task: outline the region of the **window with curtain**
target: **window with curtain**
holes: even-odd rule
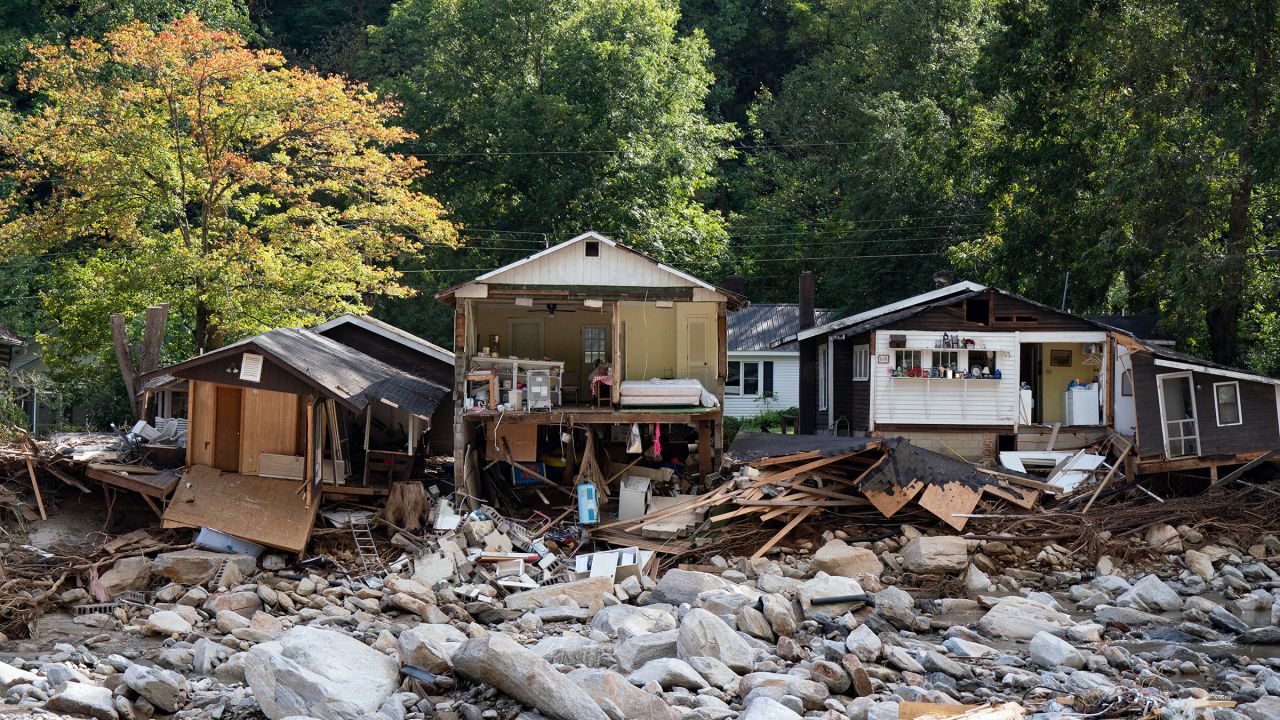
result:
[[[1242,421],[1238,382],[1225,382],[1214,384],[1214,391],[1217,414],[1217,425],[1222,426],[1241,425]]]
[[[853,372],[852,379],[856,381],[865,381],[870,379],[870,354],[868,345],[855,345],[853,348]]]

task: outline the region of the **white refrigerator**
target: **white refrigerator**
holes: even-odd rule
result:
[[[1079,387],[1065,391],[1063,400],[1064,412],[1064,425],[1071,426],[1101,425],[1098,383],[1083,387]]]

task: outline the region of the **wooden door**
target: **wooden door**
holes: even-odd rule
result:
[[[213,466],[221,470],[234,473],[239,471],[242,397],[242,389],[233,387],[219,386],[217,392],[215,417]]]
[[[686,370],[686,376],[699,380],[705,388],[710,389],[714,388],[711,372],[711,348],[712,344],[710,335],[711,319],[706,316],[688,316],[686,320],[685,364]]]

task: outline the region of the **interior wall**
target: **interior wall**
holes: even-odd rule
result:
[[[1070,383],[1074,379],[1086,384],[1095,381],[1100,368],[1085,364],[1081,343],[1042,343],[1043,380],[1042,385],[1042,423],[1049,424],[1062,421],[1064,416],[1063,395]],[[1053,350],[1067,350],[1071,352],[1071,365],[1067,367],[1053,366],[1051,361]]]
[[[654,378],[672,378],[676,376],[676,356],[677,312],[675,307],[661,308],[652,302],[619,302],[619,312],[626,331],[624,367],[626,379],[639,380]]]
[[[190,381],[190,397],[188,437],[188,465],[214,465],[214,430],[216,406],[216,385],[206,382]]]
[[[599,309],[566,303],[558,303],[557,314],[552,318],[545,310],[545,304],[535,303],[534,307],[528,308],[513,305],[478,304],[474,307],[475,333],[478,337],[477,349],[490,345],[490,335],[498,335],[500,339],[499,351],[502,358],[510,355],[510,320],[537,320],[542,322],[542,337],[543,357],[530,359],[547,359],[564,361],[566,370],[580,373],[580,385],[584,387],[592,369],[583,363],[582,327],[591,325],[602,326],[606,329],[607,357],[612,355],[611,311],[607,306]]]

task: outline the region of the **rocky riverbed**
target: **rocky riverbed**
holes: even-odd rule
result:
[[[394,573],[368,586],[332,573],[258,570],[251,558],[228,558],[195,549],[119,561],[101,580],[115,588],[159,588],[143,603],[123,604],[109,613],[47,615],[38,626],[38,638],[4,643],[0,676],[6,710],[122,720],[156,717],[195,718],[449,719],[688,720],[894,719],[918,713],[923,702],[955,706],[955,713],[984,704],[1036,718],[1093,717],[1280,718],[1279,538],[1266,535],[1247,545],[1204,536],[1190,527],[1153,526],[1143,537],[1111,542],[1098,562],[1054,544],[975,540],[922,533],[908,525],[900,538],[851,544],[838,532],[755,560],[713,557],[708,565],[620,582],[602,576],[502,596],[494,586],[433,586]],[[68,609],[88,600],[83,590],[72,590],[61,598]]]

